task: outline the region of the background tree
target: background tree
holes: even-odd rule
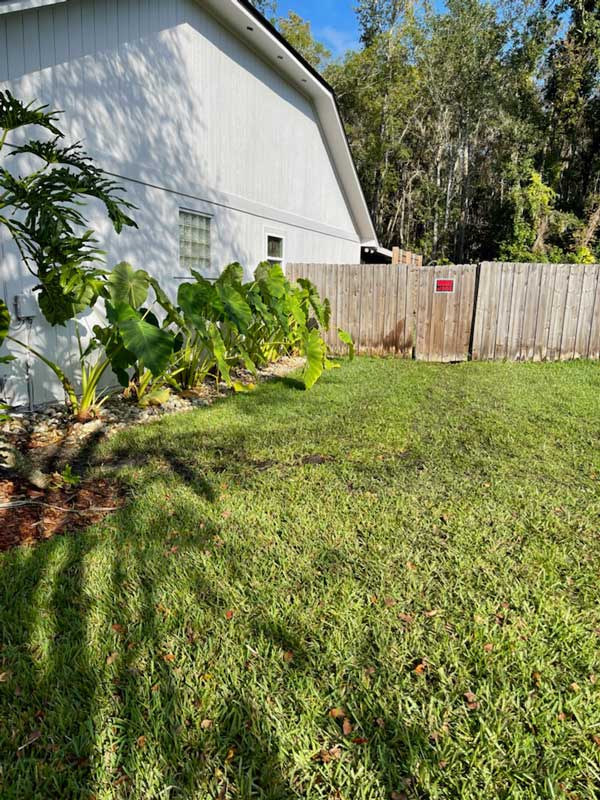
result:
[[[277,0],[249,0],[261,13],[270,18],[274,18],[277,12]]]
[[[284,37],[315,69],[322,70],[331,58],[331,52],[320,42],[313,37],[310,23],[291,10],[287,17],[278,18],[277,26]]]
[[[382,242],[423,252],[428,260],[466,261],[510,255],[514,258],[549,260],[590,260],[599,244],[600,216],[600,7],[595,0],[491,0],[449,0],[441,13],[422,0],[358,0],[357,11],[362,47],[327,67],[326,76],[336,89],[371,212]]]

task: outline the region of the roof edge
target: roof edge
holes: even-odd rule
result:
[[[8,0],[0,3],[0,15],[39,8],[44,6],[53,5],[66,2],[66,0]]]

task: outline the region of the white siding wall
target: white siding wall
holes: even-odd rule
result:
[[[68,4],[0,17],[0,84],[24,99],[35,99],[65,111],[61,124],[70,141],[80,140],[99,165],[117,175],[138,209],[134,215],[141,229],[116,236],[98,209],[89,207],[90,218],[111,264],[123,258],[156,274],[173,294],[178,283],[178,207],[198,210],[212,215],[212,274],[234,259],[246,265],[248,275],[265,254],[267,231],[284,236],[287,261],[359,262],[360,244],[311,102],[192,0],[72,0]],[[0,287],[10,305],[15,294],[34,285],[5,236],[0,241]],[[68,360],[74,342],[66,329],[50,329],[38,320],[32,333],[32,344]],[[56,383],[46,368],[35,364],[35,400],[41,403],[56,394]],[[13,399],[24,400],[23,362],[10,366],[9,391]]]

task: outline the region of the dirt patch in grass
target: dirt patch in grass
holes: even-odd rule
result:
[[[17,479],[0,481],[0,552],[22,545],[31,545],[68,531],[77,531],[100,521],[108,514],[123,506],[125,499],[124,489],[118,482],[101,479],[84,481],[79,485],[50,488],[44,491],[33,489],[27,482]]]

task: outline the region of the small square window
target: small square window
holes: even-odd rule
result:
[[[278,236],[268,235],[267,238],[267,259],[272,262],[281,264],[284,256],[284,239]]]
[[[187,272],[194,270],[204,273],[210,270],[211,253],[210,248],[211,218],[192,212],[179,210],[179,242],[180,266]]]

